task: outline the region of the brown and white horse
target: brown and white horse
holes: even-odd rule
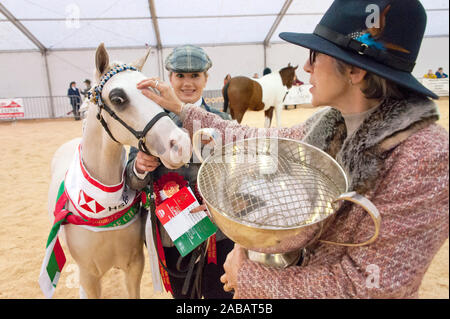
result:
[[[243,116],[247,110],[258,111],[265,110],[265,127],[271,127],[274,108],[276,115],[276,123],[278,128],[281,123],[281,113],[284,99],[294,80],[295,72],[298,66],[292,67],[289,62],[288,66],[282,69],[278,72],[268,74],[259,79],[255,79],[242,76],[233,77],[223,88],[222,92],[224,99],[224,112],[226,112],[229,106],[231,117],[241,123]]]
[[[75,158],[86,171],[86,178],[94,181],[83,192],[93,197],[91,203],[98,200],[91,194],[99,193],[101,187],[110,188],[124,184],[124,173],[126,162],[126,153],[123,144],[138,147],[160,158],[164,165],[171,168],[177,168],[188,162],[191,156],[191,145],[189,136],[174,124],[161,107],[146,97],[135,86],[146,77],[140,72],[147,58],[148,54],[128,66],[118,63],[110,63],[108,54],[102,43],[97,49],[95,77],[97,84],[93,89],[103,88],[97,92],[97,100],[89,102],[86,123],[81,140],[77,139],[67,142],[58,149],[52,160],[52,179],[48,195],[49,203],[49,211],[52,221],[58,189],[64,179],[66,183],[69,170],[74,167],[74,154],[79,154],[79,159]],[[137,218],[126,227],[102,231],[70,223],[63,226],[65,240],[71,254],[80,269],[80,292],[89,298],[100,298],[100,279],[112,267],[121,268],[125,273],[126,285],[129,297],[140,298],[140,283],[144,265],[143,244],[143,218]],[[86,195],[80,191],[80,195],[76,194],[75,198],[69,197],[67,209],[79,218],[82,210],[78,206],[81,200],[86,201],[83,207],[88,210]],[[94,219],[100,214],[95,207],[90,209],[95,213]],[[129,202],[123,195],[118,200]],[[110,211],[119,207],[108,207]],[[69,192],[67,184],[64,192]]]

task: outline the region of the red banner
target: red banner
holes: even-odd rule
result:
[[[0,118],[11,118],[24,117],[24,110],[23,101],[20,97],[16,99],[0,99]]]

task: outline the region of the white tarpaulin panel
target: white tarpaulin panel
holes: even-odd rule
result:
[[[148,0],[0,0],[1,5],[41,43],[49,50],[84,48],[95,48],[101,41],[109,47],[142,47],[146,45],[158,46],[156,34]],[[154,6],[153,14],[159,27],[160,44],[164,47],[171,47],[187,43],[206,45],[224,45],[256,43],[262,44],[277,20],[279,14],[289,1],[283,0],[262,1],[258,0],[153,0]],[[313,1],[307,0],[292,0],[270,40],[273,44],[281,41],[277,34],[284,31],[299,32],[311,32],[331,4],[332,0]],[[425,36],[448,36],[448,0],[421,0],[427,10],[428,22]],[[37,50],[36,46],[4,16],[0,16],[0,51],[23,50]]]
[[[163,46],[175,46],[183,43],[198,44],[205,44],[244,43],[262,43],[272,24],[275,18],[271,16],[257,16],[253,17],[200,18],[190,19],[185,18],[169,19],[160,19],[159,24],[162,42]],[[197,35],[202,34],[202,36]]]
[[[321,21],[322,15],[286,15],[283,19],[278,27],[274,33],[272,37],[271,42],[277,43],[278,42],[285,42],[278,35],[282,32],[287,32],[308,33],[312,33],[316,25]]]
[[[175,46],[183,43],[200,44],[219,44],[262,43],[274,22],[283,5],[286,0],[274,0],[270,1],[250,0],[246,1],[236,0],[221,0],[217,1],[199,0],[195,1],[173,0],[155,1],[155,7],[163,46]]]
[[[447,10],[445,11],[431,11],[427,12],[427,21],[428,21],[425,33],[425,36],[439,36],[448,35],[449,27],[449,11]]]
[[[293,1],[287,12],[287,15],[292,14],[316,14],[318,13],[323,15],[333,2],[332,0],[322,0],[318,1],[302,0],[296,0],[294,1]]]
[[[155,0],[156,13],[158,18],[178,16],[216,16],[239,15],[277,15],[280,11],[285,1],[286,0],[272,0],[268,1],[254,0],[213,0],[196,0],[192,1],[180,0]]]
[[[44,46],[51,49],[58,48],[92,48],[98,46],[99,42],[104,42],[107,47],[116,47],[145,46],[145,44],[155,46],[156,42],[151,20],[82,20],[78,22],[70,20],[66,21],[23,21],[24,26],[38,38]],[[54,30],[59,30],[59,32],[54,32]]]
[[[53,0],[2,0],[1,2],[18,20],[29,19],[73,19],[78,17],[83,19],[88,18],[125,17],[150,17],[148,6],[148,1],[144,0]]]
[[[11,23],[7,21],[5,17],[0,13],[0,51],[5,50],[3,51],[16,50],[32,50],[36,49],[36,46],[21,32]]]

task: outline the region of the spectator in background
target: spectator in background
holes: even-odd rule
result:
[[[433,73],[432,69],[429,69],[427,74],[424,75],[424,78],[431,79],[435,79],[438,77]]]
[[[89,79],[85,79],[83,83],[84,83],[86,87],[85,88],[85,89],[81,91],[81,94],[85,97],[87,97],[88,93],[91,88],[91,81]]]
[[[258,79],[259,77],[258,73],[254,73],[253,77],[254,79]]]
[[[448,75],[443,72],[443,68],[441,66],[435,74],[437,78],[448,78]]]
[[[264,68],[263,72],[263,76],[264,76],[271,73],[272,72],[270,68],[269,67],[265,67],[267,68]]]
[[[231,79],[231,75],[229,74],[228,73],[224,79],[224,87]]]
[[[76,86],[76,82],[72,81],[70,84],[67,95],[69,97],[71,105],[72,105],[72,111],[74,115],[75,120],[80,120],[79,110],[81,102],[81,97],[79,89]]]

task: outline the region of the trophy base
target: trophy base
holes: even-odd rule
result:
[[[303,249],[301,250],[285,253],[267,254],[253,251],[248,249],[248,256],[250,260],[261,263],[268,266],[279,268],[285,268],[297,264],[303,254]]]

